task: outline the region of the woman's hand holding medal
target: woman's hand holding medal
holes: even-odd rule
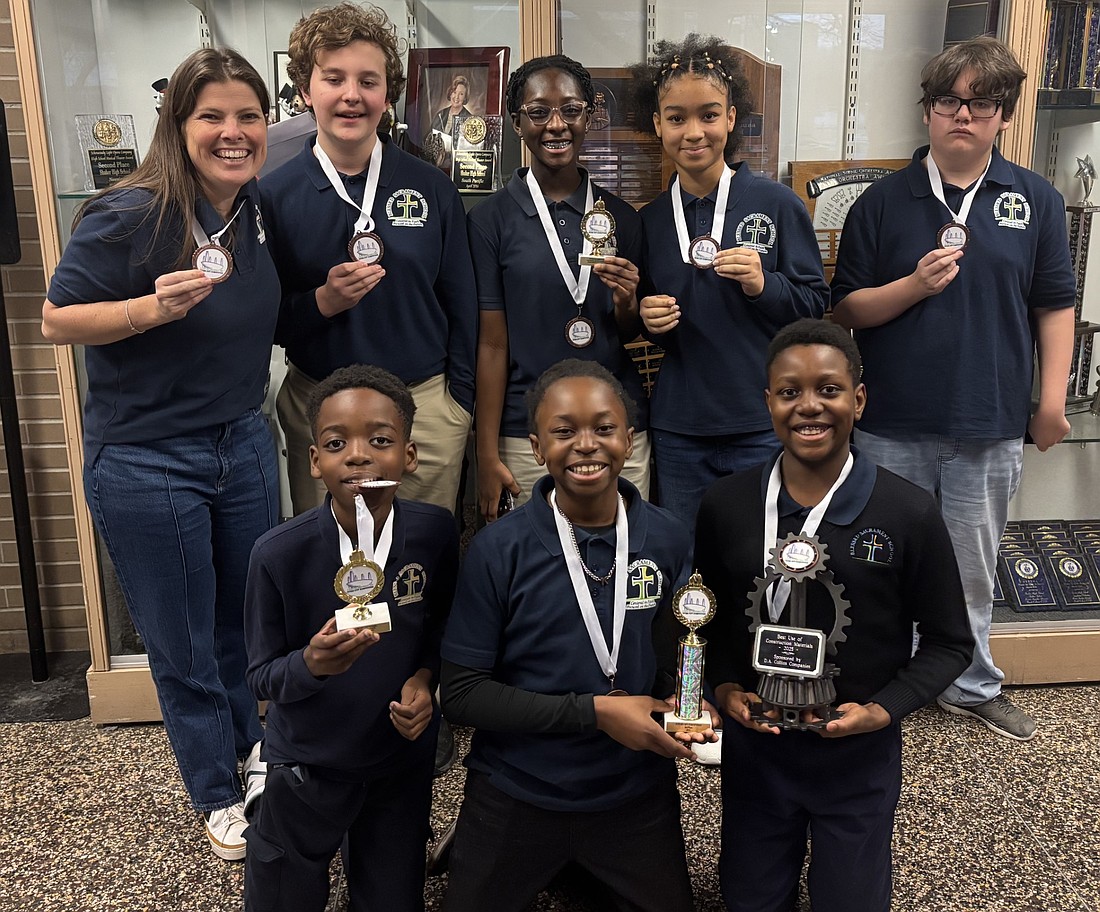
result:
[[[316,289],[316,298],[318,309],[327,319],[355,307],[365,295],[371,291],[386,274],[385,269],[377,263],[369,265],[360,261],[349,261],[336,264],[329,271],[326,284]]]
[[[158,319],[155,325],[179,320],[185,317],[190,309],[205,299],[211,293],[214,283],[198,269],[190,269],[164,274],[155,280],[155,303]]]
[[[349,629],[342,631],[337,631],[335,618],[331,618],[312,638],[303,652],[303,658],[307,668],[314,677],[321,677],[342,673],[352,666],[365,651],[379,641],[380,635],[366,627]]]
[[[758,251],[745,247],[738,247],[719,251],[715,256],[712,266],[718,275],[738,282],[748,297],[758,297],[764,290],[764,274]]]

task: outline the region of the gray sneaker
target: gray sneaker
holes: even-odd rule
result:
[[[1002,693],[996,697],[983,703],[966,706],[950,703],[941,698],[937,698],[938,705],[948,713],[976,718],[997,734],[1020,741],[1028,741],[1035,735],[1036,724],[1033,718],[1015,705]]]

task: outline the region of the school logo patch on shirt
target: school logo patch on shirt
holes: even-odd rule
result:
[[[999,226],[1023,230],[1027,229],[1030,222],[1031,212],[1029,203],[1023,195],[1017,192],[1005,191],[1000,194],[993,206],[993,215]]]
[[[423,594],[426,583],[427,576],[423,566],[418,563],[411,563],[404,566],[397,575],[392,585],[392,595],[397,606],[402,606],[423,600]]]
[[[776,241],[776,226],[770,217],[763,213],[757,212],[749,215],[742,219],[736,228],[735,239],[737,246],[748,248],[762,254],[768,253]]]
[[[849,546],[849,555],[855,559],[865,562],[888,565],[893,563],[894,555],[894,544],[890,536],[883,530],[876,528],[868,528],[858,532],[851,540]]]
[[[423,227],[428,217],[428,203],[421,193],[413,189],[401,189],[392,194],[388,199],[385,206],[385,213],[393,226],[406,227]]]
[[[663,589],[663,576],[656,564],[649,559],[637,559],[628,567],[626,610],[646,610],[654,608],[659,602]]]

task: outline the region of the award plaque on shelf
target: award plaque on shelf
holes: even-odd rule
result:
[[[1089,568],[1089,562],[1083,554],[1064,551],[1048,555],[1053,577],[1057,586],[1061,607],[1066,610],[1100,607],[1100,594]]]
[[[697,629],[713,619],[716,606],[713,592],[703,585],[702,577],[696,572],[691,575],[687,584],[676,592],[673,602],[674,615],[679,622],[689,629],[688,635],[679,639],[679,655],[677,679],[676,711],[665,713],[665,730],[671,733],[682,732],[701,732],[711,727],[711,719],[703,710],[703,679],[705,639],[697,636]]]
[[[84,189],[88,191],[102,190],[136,170],[138,163],[136,136],[132,114],[104,114],[100,115],[78,114],[75,118],[85,177]]]
[[[1056,610],[1058,605],[1055,599],[1049,572],[1045,567],[1043,559],[1038,554],[1019,552],[1008,554],[1001,554],[1011,607],[1020,612]]]
[[[490,192],[499,188],[499,164],[501,152],[503,117],[499,115],[471,115],[452,118],[452,178],[460,192]]]

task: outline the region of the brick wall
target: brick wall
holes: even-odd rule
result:
[[[48,649],[55,650],[88,648],[81,571],[78,556],[72,498],[53,347],[40,337],[39,322],[45,287],[14,48],[9,1],[0,0],[0,94],[6,111],[22,253],[19,264],[0,268],[10,337],[36,555]],[[0,460],[0,653],[26,651],[22,592],[12,516],[6,457]]]

